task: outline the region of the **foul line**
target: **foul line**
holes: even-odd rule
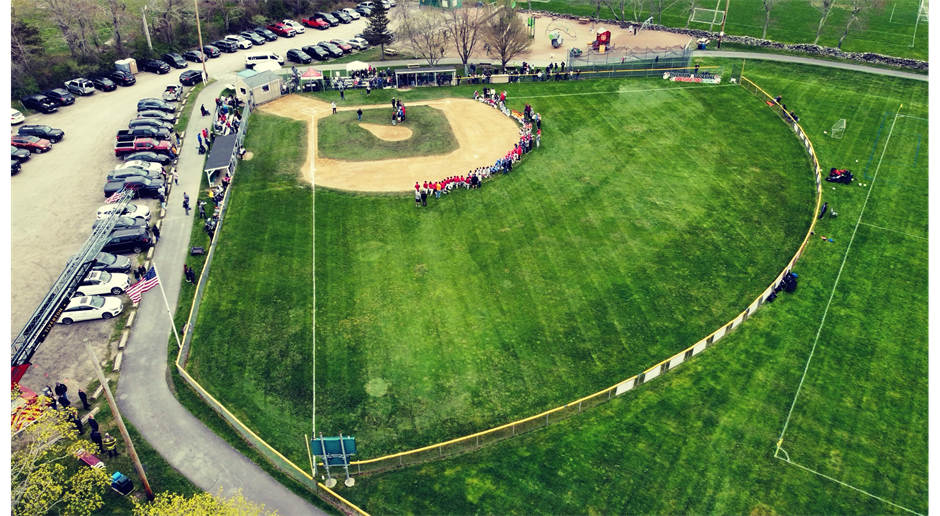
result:
[[[737,86],[737,84],[729,84],[725,85],[716,85],[684,86],[671,88],[651,89],[621,90],[614,91],[592,92],[579,93],[561,94],[533,96],[512,96],[513,99],[546,98],[573,96],[598,95],[604,95],[626,93],[636,93],[667,92],[679,89],[696,89],[722,87]]]
[[[920,239],[928,242],[928,238],[926,238],[906,233],[896,230],[875,225],[867,223],[861,223],[864,225],[879,229],[893,232],[898,233],[902,235],[917,239]]]
[[[315,330],[316,322],[316,290],[315,241],[315,184],[314,180],[315,168],[315,164],[316,134],[317,126],[315,118],[315,112],[310,113],[310,130],[314,131],[314,148],[310,150],[311,154],[310,159],[310,170],[312,205],[312,268],[312,351],[312,429],[311,438],[316,438],[316,343],[316,334]]]
[[[912,510],[889,501],[885,499],[867,492],[863,490],[841,481],[801,465],[791,461],[787,455],[786,459],[779,457],[775,454],[775,458],[809,472],[827,479],[859,492],[873,498],[918,516],[923,516],[925,515]],[[785,453],[785,450],[779,449]]]

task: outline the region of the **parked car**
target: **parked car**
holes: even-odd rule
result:
[[[105,184],[103,189],[105,198],[107,198],[123,189],[129,189],[134,190],[134,194],[133,198],[141,198],[146,197],[157,198],[161,189],[165,189],[164,179],[152,179],[142,176],[129,176],[112,181],[110,180]]]
[[[358,50],[364,50],[369,48],[369,44],[364,38],[358,37],[354,37],[347,41],[348,45],[349,44]]]
[[[151,138],[159,140],[169,140],[173,134],[173,132],[164,128],[144,127],[136,127],[123,130],[119,130],[116,134],[116,140],[119,142],[132,142],[136,139],[141,138]]]
[[[128,121],[128,128],[131,129],[146,127],[157,129],[163,129],[169,131],[174,129],[173,123],[151,118],[139,118]]]
[[[124,87],[129,86],[136,84],[136,77],[131,73],[126,71],[120,70],[116,70],[108,74],[108,78],[117,84]]]
[[[138,112],[144,111],[155,110],[163,111],[169,113],[175,112],[176,108],[173,104],[168,103],[160,99],[152,98],[145,98],[147,99],[142,99],[138,102],[137,107]]]
[[[111,230],[142,227],[145,228],[149,228],[149,223],[142,218],[137,218],[125,216],[120,216]],[[95,229],[104,223],[105,219],[95,220],[91,229]]]
[[[340,57],[343,55],[343,51],[338,47],[327,41],[323,41],[316,44],[329,53],[333,57]]]
[[[134,167],[130,167],[123,169],[111,171],[107,177],[107,183],[122,181],[129,178],[138,177],[154,180],[162,180],[163,176],[159,171],[155,172]]]
[[[65,134],[62,130],[53,128],[47,125],[23,125],[18,130],[18,135],[25,135],[34,136],[46,139],[53,143],[61,141]]]
[[[198,50],[190,50],[182,54],[182,57],[188,61],[197,62],[203,62],[207,60],[207,58],[204,53]]]
[[[342,13],[343,12],[353,20],[357,20],[361,18],[361,15],[355,9],[351,8],[346,8],[342,9]]]
[[[36,110],[46,114],[52,113],[57,111],[58,107],[57,103],[52,99],[43,95],[39,95],[37,94],[21,99],[22,104],[27,108]]]
[[[90,95],[94,93],[95,87],[89,79],[80,77],[66,82],[64,84],[67,89],[74,94],[81,95]]]
[[[324,49],[316,45],[311,45],[302,47],[303,52],[313,58],[321,61],[326,60],[330,58],[330,54]]]
[[[260,27],[254,29],[254,32],[264,38],[268,41],[274,41],[278,39],[278,35],[266,28]]]
[[[328,41],[341,49],[345,53],[349,53],[353,51],[353,47],[345,41],[337,38],[338,39],[333,39]]]
[[[58,323],[68,325],[78,321],[108,319],[119,315],[123,309],[123,302],[120,298],[114,297],[90,296],[84,296],[71,299],[68,305],[57,320]]]
[[[11,145],[11,159],[22,162],[27,160],[31,157],[31,153],[28,150],[16,147]]]
[[[174,102],[179,101],[182,95],[183,91],[183,86],[180,84],[171,84],[166,87],[164,92],[162,96],[163,100],[167,102]]]
[[[104,271],[112,273],[130,273],[131,265],[130,259],[124,256],[119,256],[109,253],[100,252],[96,255],[95,262],[91,269],[93,271]],[[133,219],[136,220],[144,220],[142,219]]]
[[[56,88],[54,89],[43,91],[43,95],[51,99],[58,104],[59,107],[75,104],[75,98],[66,88]]]
[[[238,46],[234,43],[225,39],[212,42],[211,45],[217,48],[223,52],[230,53],[234,53],[238,50]]]
[[[188,86],[194,86],[202,81],[202,72],[199,70],[188,70],[180,74],[179,80],[181,85]]]
[[[344,24],[350,24],[353,18],[341,10],[337,10],[330,13],[333,17],[337,18],[340,22]]]
[[[216,58],[220,57],[221,53],[220,49],[210,44],[203,47],[203,53],[210,58]]]
[[[20,172],[21,168],[21,161],[16,159],[11,159],[11,175],[14,175]]]
[[[169,163],[171,159],[168,155],[151,151],[139,151],[137,152],[129,153],[124,155],[123,158],[126,162],[135,161],[144,161],[158,163],[162,165]]]
[[[276,23],[267,26],[267,29],[279,36],[284,37],[294,37],[297,33],[297,31],[290,27],[282,23]]]
[[[129,285],[129,278],[127,274],[119,273],[113,273],[102,271],[91,271],[79,284],[75,296],[80,297],[88,295],[108,294],[119,295],[123,293]]]
[[[148,250],[153,244],[151,237],[148,230],[144,228],[129,228],[113,231],[108,242],[104,244],[102,250],[106,252],[115,253],[132,253],[137,254]]]
[[[358,7],[354,10],[362,16],[367,17],[371,17],[373,10],[367,7]]]
[[[168,122],[174,122],[176,117],[174,113],[168,113],[163,111],[155,110],[147,110],[138,112],[138,119],[147,118],[153,118],[161,121]]]
[[[315,28],[319,30],[325,30],[330,27],[329,23],[321,19],[310,17],[312,18],[302,18],[301,21],[306,27]]]
[[[391,8],[397,6],[397,1],[395,0],[387,0],[387,2]]]
[[[294,29],[297,34],[301,34],[305,33],[305,29],[302,23],[290,19],[282,20],[282,23],[287,26]]]
[[[300,63],[301,64],[307,64],[311,62],[312,58],[301,50],[297,49],[291,49],[287,51],[286,56],[287,61]]]
[[[384,7],[386,11],[391,9],[392,5],[390,1],[388,0],[381,0],[381,3],[383,7]]]
[[[90,79],[95,89],[105,92],[113,91],[117,89],[117,85],[112,81],[105,77],[93,77]]]
[[[24,115],[19,111],[15,109],[11,109],[11,125],[15,125],[21,123],[25,121]]]
[[[253,43],[252,44],[256,46],[261,45],[265,45],[266,41],[265,37],[255,32],[251,31],[244,31],[239,34]]]
[[[151,213],[148,207],[128,203],[120,213],[120,215],[124,215],[136,218],[142,218],[148,221],[151,219]],[[116,204],[107,204],[100,207],[97,211],[97,219],[102,219],[110,216],[112,212],[114,212],[117,206]]]
[[[52,143],[48,140],[34,136],[24,135],[15,135],[11,137],[11,144],[16,147],[28,150],[37,154],[45,152],[52,149]]]
[[[150,60],[138,61],[138,69],[141,71],[145,71],[160,74],[170,73],[170,65],[162,60],[152,59]]]
[[[114,151],[116,157],[122,158],[127,155],[142,152],[152,152],[160,154],[165,154],[175,159],[176,153],[176,148],[171,142],[141,137],[139,138],[130,138],[118,139],[115,144]]]
[[[224,39],[230,42],[235,44],[238,48],[243,49],[247,49],[252,48],[253,44],[251,40],[244,36],[240,35],[226,35]]]
[[[129,169],[138,169],[144,171],[138,174],[139,175],[149,176],[154,174],[158,175],[164,170],[163,166],[158,163],[143,161],[128,161],[115,167],[112,173],[122,170]]]
[[[166,53],[161,56],[161,60],[173,67],[180,69],[187,68],[188,64],[184,57],[177,53]]]
[[[316,12],[313,17],[313,18],[317,19],[321,19],[330,24],[331,27],[339,25],[340,24],[340,20],[330,14],[325,12]]]

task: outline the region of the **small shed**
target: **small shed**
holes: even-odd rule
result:
[[[396,87],[425,86],[432,86],[451,85],[455,75],[456,69],[452,67],[435,67],[431,68],[404,68],[396,70]]]
[[[250,101],[255,105],[263,103],[280,97],[282,93],[282,81],[281,77],[271,71],[257,72],[253,70],[246,70],[237,74],[237,78],[235,84],[236,95],[238,100],[246,102]],[[245,72],[255,72],[250,74]]]
[[[211,150],[206,160],[204,170],[207,176],[208,184],[213,185],[216,177],[224,177],[224,173],[233,170],[236,161],[237,153],[237,133],[215,137]]]

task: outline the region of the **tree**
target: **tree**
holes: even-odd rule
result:
[[[843,34],[840,38],[837,46],[840,50],[844,40],[849,32],[850,28],[855,24],[859,23],[860,14],[865,11],[872,9],[877,5],[881,5],[881,2],[877,0],[851,0],[849,11],[849,18]]]
[[[762,39],[766,39],[770,18],[770,14],[772,9],[779,0],[762,0],[765,11],[765,21],[763,29]]]
[[[52,20],[59,28],[72,57],[78,58],[84,55],[84,46],[72,31],[73,12],[69,3],[63,0],[44,0],[38,4],[48,11]]]
[[[448,37],[444,18],[438,10],[423,10],[410,17],[408,24],[404,26],[400,26],[400,30],[404,30],[414,50],[415,54],[428,62],[429,66],[435,66],[439,60],[443,57]]]
[[[77,431],[70,419],[77,414],[74,408],[55,410],[46,407],[34,422],[12,438],[11,471],[11,502],[13,513],[19,516],[45,515],[54,512],[84,516],[98,509],[104,504],[101,494],[110,484],[110,479],[104,469],[82,467],[70,474],[63,462],[67,460],[75,461],[75,453],[82,449],[93,450],[96,445],[88,441],[78,439]],[[42,395],[36,402],[41,406],[47,406],[50,400]]]
[[[518,54],[525,50],[529,42],[526,27],[511,6],[511,0],[500,0],[496,7],[497,11],[488,21],[484,36],[485,40],[500,58],[502,67],[505,72],[505,65]]]
[[[825,22],[835,3],[835,0],[811,0],[811,5],[821,12],[821,18],[817,30],[816,37],[813,44],[817,45]]]
[[[367,21],[366,26],[363,32],[363,38],[372,46],[380,45],[382,50],[382,59],[385,60],[385,45],[390,44],[393,40],[393,35],[388,26],[389,22],[386,11],[381,2],[375,4],[375,8],[372,15]]]
[[[115,0],[108,0],[110,10],[112,25],[112,30],[114,35],[116,50],[118,55],[123,57],[125,53],[124,50],[121,29],[122,22],[127,18],[126,9],[126,3]]]
[[[465,7],[458,9],[451,9],[449,12],[449,20],[451,25],[451,29],[448,33],[454,45],[454,48],[466,69],[469,59],[482,36],[482,31],[486,12],[482,9]]]
[[[230,0],[208,0],[205,4],[208,8],[208,14],[207,18],[216,17],[221,23],[223,29],[223,33],[230,33],[231,24],[242,18],[245,13],[244,9],[238,4]]]
[[[657,23],[661,25],[662,23],[662,15],[663,11],[669,9],[683,0],[676,0],[671,3],[667,4],[667,0],[650,0],[651,4],[650,13],[652,17],[654,10],[658,19]]]
[[[152,503],[142,503],[134,499],[134,506],[133,515],[138,516],[276,516],[276,511],[265,513],[264,504],[258,504],[244,498],[239,490],[232,496],[224,499],[221,488],[216,496],[209,493],[198,493],[189,498],[173,493],[158,493]]]

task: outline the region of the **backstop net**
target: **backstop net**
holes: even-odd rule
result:
[[[666,72],[673,73],[691,73],[695,71],[691,65],[692,49],[688,46],[641,48],[624,47],[609,49],[603,53],[599,53],[589,50],[578,56],[569,56],[567,69],[573,73],[580,70],[579,79],[586,78],[628,77],[649,76],[661,76]]]

